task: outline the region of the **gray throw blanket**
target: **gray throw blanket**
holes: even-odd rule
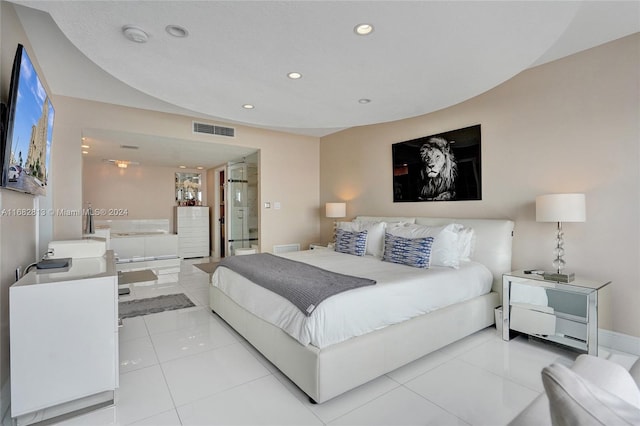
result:
[[[255,283],[274,292],[290,301],[308,317],[319,304],[330,296],[355,288],[376,284],[374,280],[341,274],[329,271],[304,263],[265,253],[258,254],[226,257],[220,262],[219,267],[226,267]]]

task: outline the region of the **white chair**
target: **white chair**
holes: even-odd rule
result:
[[[612,361],[588,355],[580,355],[570,369],[560,364],[553,364],[543,369],[541,373],[545,392],[537,398],[522,412],[510,422],[510,426],[543,425],[563,426],[574,425],[640,425],[640,360],[636,361],[629,371]]]

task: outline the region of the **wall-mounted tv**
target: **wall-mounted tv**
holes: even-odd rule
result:
[[[37,195],[45,195],[49,177],[51,144],[54,118],[54,110],[48,94],[42,84],[30,59],[24,47],[19,43],[15,56],[12,73],[9,96],[6,108],[6,116],[4,122],[4,146],[2,162],[2,186],[14,190]]]

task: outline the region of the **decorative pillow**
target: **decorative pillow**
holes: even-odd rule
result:
[[[560,364],[553,364],[542,369],[542,381],[549,400],[549,407],[553,426],[586,425],[640,425],[640,408],[629,403],[614,394],[607,391],[584,379],[574,372]]]
[[[432,245],[434,241],[434,237],[416,238],[406,238],[385,233],[385,246],[383,260],[388,262],[397,263],[419,268],[429,268]]]
[[[360,221],[356,220],[352,222],[338,222],[337,228],[340,229],[351,232],[358,232],[367,231],[367,235],[366,254],[381,258],[383,254],[384,236],[386,224],[383,222]]]
[[[351,232],[341,229],[337,229],[336,234],[335,251],[358,256],[364,256],[366,251],[367,235],[367,231],[355,232]]]
[[[464,227],[459,224],[452,224],[440,226],[429,226],[409,224],[401,226],[389,226],[387,232],[392,235],[407,238],[420,238],[433,237],[434,239],[431,255],[431,266],[443,266],[455,268],[459,268],[460,257],[459,250],[459,231]]]

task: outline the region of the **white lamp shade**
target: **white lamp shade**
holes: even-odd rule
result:
[[[326,203],[325,207],[326,211],[326,218],[341,218],[346,217],[346,203]]]
[[[586,203],[584,194],[550,194],[536,197],[536,221],[541,222],[586,222]]]

